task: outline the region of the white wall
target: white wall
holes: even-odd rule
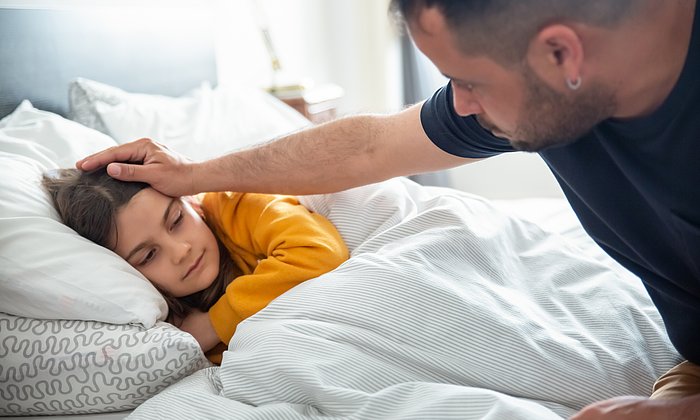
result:
[[[460,167],[452,169],[449,172],[454,188],[459,189],[493,199],[501,199],[539,197],[555,198],[564,197],[562,191],[548,167],[537,154],[532,154],[521,152],[516,152],[502,155]]]
[[[220,17],[221,36],[220,53],[220,80],[224,82],[233,81],[268,87],[272,82],[273,76],[258,24],[267,24],[281,63],[286,80],[312,79],[315,84],[334,83],[344,88],[345,95],[339,109],[341,113],[398,111],[401,103],[400,90],[401,85],[398,41],[387,17],[388,0],[233,0],[221,2],[224,10]]]

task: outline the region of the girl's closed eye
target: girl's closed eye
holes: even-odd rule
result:
[[[178,225],[180,225],[184,218],[182,210],[180,210],[182,209],[178,210],[176,217],[172,224],[171,229],[171,230],[175,229]]]
[[[154,260],[157,254],[156,250],[154,249],[150,249],[145,255],[143,259],[137,264],[140,267],[147,265],[149,263]]]

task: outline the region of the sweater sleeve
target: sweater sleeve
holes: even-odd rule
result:
[[[204,196],[202,204],[206,216],[219,238],[230,252],[233,259],[244,273],[229,284],[225,293],[209,310],[210,319],[219,337],[224,343],[229,343],[238,323],[262,309],[271,301],[302,282],[316,277],[337,267],[348,258],[348,250],[336,228],[324,217],[308,210],[293,197],[261,194],[221,193],[210,193]]]

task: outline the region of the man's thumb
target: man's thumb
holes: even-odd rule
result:
[[[119,164],[109,163],[111,164],[108,164],[106,169],[108,174],[113,177],[118,178],[123,170]]]
[[[140,181],[137,178],[137,171],[135,167],[140,165],[134,165],[118,163],[110,163],[107,167],[107,173],[112,177],[119,180],[126,181]]]

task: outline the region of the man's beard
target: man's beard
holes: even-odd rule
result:
[[[523,68],[523,76],[526,90],[524,101],[514,133],[508,133],[509,140],[514,149],[530,152],[536,152],[552,146],[560,146],[573,142],[587,133],[595,126],[612,115],[616,106],[616,102],[612,91],[604,85],[591,81],[586,89],[570,97],[558,92],[547,85],[525,64]],[[478,117],[476,118],[484,127],[488,128],[489,124]]]

